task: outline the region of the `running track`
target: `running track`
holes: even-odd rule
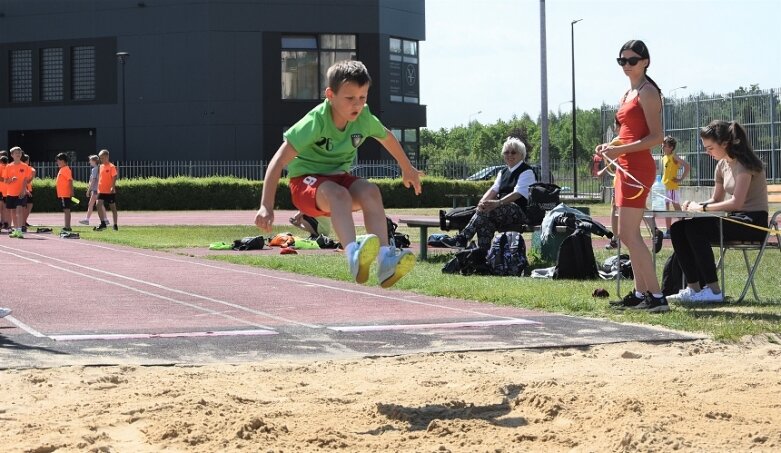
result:
[[[558,315],[454,299],[436,298],[405,292],[230,264],[170,253],[148,251],[81,240],[64,240],[55,235],[30,234],[23,240],[0,236],[0,258],[7,268],[2,305],[11,307],[15,313],[0,321],[0,368],[73,364],[139,363],[144,364],[235,362],[272,358],[373,356],[419,352],[580,345],[636,340],[669,340],[694,338],[677,332]],[[165,222],[186,223],[175,213],[144,213],[143,224],[152,224],[150,218],[175,218]],[[197,218],[209,217],[209,213],[198,213]]]

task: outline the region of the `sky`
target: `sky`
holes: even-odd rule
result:
[[[583,19],[574,25],[576,102],[579,109],[599,108],[603,103],[615,104],[628,87],[628,80],[615,61],[621,46],[630,39],[642,39],[650,49],[651,61],[648,73],[661,87],[666,97],[680,98],[700,93],[721,94],[757,83],[761,89],[781,89],[781,0],[547,0],[545,4],[547,55],[548,111],[572,111],[571,21]],[[528,113],[535,119],[541,110],[540,21],[540,0],[426,0],[426,39],[420,43],[420,99],[427,107],[428,129],[465,125],[471,120],[489,124]]]

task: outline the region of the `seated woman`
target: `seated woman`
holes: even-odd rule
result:
[[[715,170],[715,184],[711,198],[703,202],[685,201],[681,207],[687,211],[726,211],[732,216],[737,216],[752,224],[766,228],[768,224],[768,208],[767,183],[763,164],[748,142],[746,132],[738,123],[717,120],[700,129],[700,137],[705,151],[718,161]],[[687,288],[670,297],[689,302],[723,302],[723,296],[719,284],[711,244],[719,242],[719,219],[715,216],[680,220],[672,224],[670,231],[673,247],[687,280]],[[760,241],[764,239],[766,232],[739,223],[723,222],[723,238],[727,241],[741,240],[750,241]],[[700,285],[700,281],[707,282],[703,289]]]
[[[477,211],[463,231],[453,237],[441,241],[447,246],[457,248],[465,248],[470,240],[476,235],[479,249],[489,250],[495,233],[504,229],[509,226],[526,223],[527,219],[524,209],[527,205],[530,185],[537,181],[531,167],[524,162],[526,155],[526,148],[522,141],[510,136],[502,146],[502,156],[507,167],[498,174],[494,183],[483,196],[477,206]]]

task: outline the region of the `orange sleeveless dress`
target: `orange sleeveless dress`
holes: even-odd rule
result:
[[[643,186],[620,170],[616,172],[615,197],[615,204],[619,207],[645,208],[647,198],[656,176],[656,167],[650,149],[620,155],[617,160],[620,166],[641,182]],[[631,100],[623,102],[617,113],[617,117],[620,124],[619,138],[623,144],[632,143],[643,138],[649,134],[649,130],[643,110],[639,102],[639,95]]]

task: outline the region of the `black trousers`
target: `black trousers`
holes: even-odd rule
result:
[[[710,283],[718,281],[715,259],[711,244],[719,244],[719,217],[699,217],[679,220],[671,225],[670,231],[671,241],[681,267],[690,284],[700,282]],[[766,232],[723,219],[723,241],[760,241],[765,238]],[[732,213],[730,217],[745,223],[749,223],[767,228],[768,222],[768,213],[764,211]]]

